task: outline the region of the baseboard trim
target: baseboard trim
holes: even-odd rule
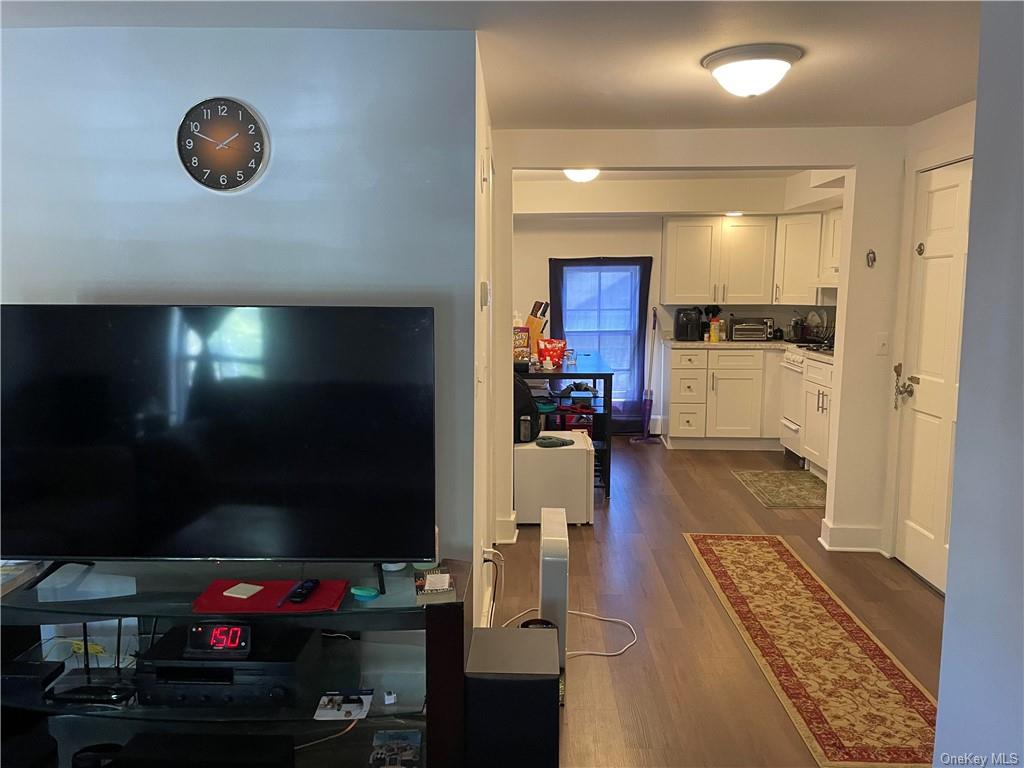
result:
[[[778,438],[711,438],[689,437],[674,437],[662,435],[661,439],[666,448],[670,450],[725,450],[748,451],[784,451],[783,447]]]
[[[881,547],[881,528],[868,526],[833,526],[828,520],[822,519],[821,534],[818,541],[821,546],[828,551],[835,552],[868,552],[877,553],[887,557],[892,556]]]
[[[515,544],[518,537],[518,531],[516,521],[517,517],[514,509],[511,518],[505,519],[499,518],[495,520],[495,543],[500,544]]]

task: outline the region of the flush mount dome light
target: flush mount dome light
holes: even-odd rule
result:
[[[595,168],[588,168],[586,169],[577,168],[573,169],[564,169],[563,173],[571,181],[579,183],[586,183],[592,181],[598,177],[600,170]]]
[[[724,216],[731,217],[741,217],[745,214],[740,211],[727,211]]]
[[[770,90],[780,82],[794,63],[802,57],[803,51],[798,47],[782,44],[754,44],[738,46],[720,50],[710,54],[701,61],[701,65],[709,70],[722,87],[731,94],[743,97],[757,96]]]

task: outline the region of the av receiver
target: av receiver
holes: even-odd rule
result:
[[[294,706],[304,699],[303,693],[314,679],[322,654],[322,642],[319,631],[276,623],[251,625],[226,622],[201,622],[189,625],[178,625],[167,631],[154,645],[139,656],[135,679],[140,705],[210,706]]]

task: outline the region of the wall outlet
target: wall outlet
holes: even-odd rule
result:
[[[875,352],[877,356],[888,356],[890,353],[890,349],[889,334],[886,332],[876,332]]]

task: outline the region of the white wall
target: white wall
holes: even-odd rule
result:
[[[478,44],[476,50],[475,99],[475,124],[476,168],[474,189],[475,207],[475,283],[478,287],[474,309],[474,396],[473,541],[474,625],[486,625],[487,609],[493,599],[494,572],[484,571],[483,550],[494,544],[493,481],[492,447],[488,439],[493,418],[493,385],[490,362],[492,351],[492,311],[489,299],[481,300],[479,285],[490,286],[492,254],[491,241],[492,182],[490,176],[491,122]]]
[[[874,355],[874,333],[892,330],[899,245],[905,129],[901,128],[792,128],[788,129],[692,130],[507,130],[493,132],[499,173],[496,195],[496,288],[501,285],[500,272],[508,270],[511,285],[513,238],[511,173],[512,168],[608,167],[617,168],[853,168],[843,191],[844,208],[855,211],[852,221],[845,224],[838,315],[836,400],[838,431],[846,437],[830,474],[827,529],[822,534],[829,546],[879,549],[882,536],[882,504],[886,466],[886,417],[890,407],[889,358]],[[511,463],[511,422],[498,417],[494,439],[501,460]],[[499,412],[511,412],[511,386],[496,401]],[[870,247],[879,255],[877,267],[868,270],[863,255]],[[503,330],[512,310],[503,318],[496,296],[495,324]],[[501,496],[510,510],[511,494]]]
[[[656,304],[660,295],[660,271],[662,244],[662,219],[658,217],[528,217],[516,216],[514,224],[513,280],[512,285],[513,307],[526,318],[535,300],[549,301],[549,258],[582,258],[606,256],[653,256],[650,295],[652,304]],[[649,306],[644,311],[649,314]]]
[[[721,213],[731,210],[740,210],[749,213],[776,213],[785,211],[786,177],[759,178],[606,180],[600,178],[588,183],[577,183],[567,180],[516,180],[514,188],[514,214],[630,214]]]
[[[1024,208],[1022,147],[1024,6],[1019,3],[983,3],[970,233],[970,252],[967,262],[964,329],[954,473],[949,566],[941,661],[938,717],[934,765],[943,765],[942,754],[974,753],[989,757],[995,752],[1024,754],[1024,575],[1022,557],[1024,493],[1022,489],[1024,398],[1021,304],[1024,280],[1021,212]]]
[[[2,34],[2,300],[8,302],[240,302],[429,305],[436,307],[437,514],[445,556],[469,557],[472,539],[472,409],[473,323],[474,35],[470,32],[414,32],[276,29],[5,29]],[[240,98],[254,105],[268,123],[271,163],[256,186],[237,194],[218,194],[200,187],[185,174],[176,154],[176,130],[186,110],[203,99],[220,95]]]

